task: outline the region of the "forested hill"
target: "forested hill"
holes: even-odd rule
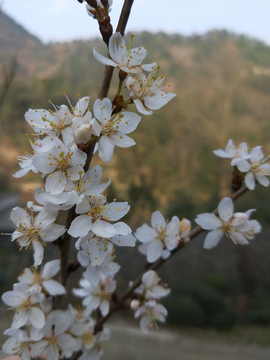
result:
[[[214,204],[219,196],[229,190],[229,163],[214,156],[212,150],[225,147],[229,137],[237,142],[247,141],[251,147],[262,144],[268,152],[269,130],[269,46],[257,40],[223,31],[213,31],[200,36],[185,37],[179,34],[168,35],[164,33],[153,34],[146,32],[137,33],[133,42],[134,47],[141,45],[149,48],[146,62],[156,62],[161,66],[160,74],[167,75],[168,90],[177,94],[177,98],[173,99],[168,106],[150,117],[144,116],[138,129],[133,136],[138,145],[123,151],[117,148],[114,162],[108,168],[108,176],[113,178],[118,199],[128,197],[134,204],[134,210],[139,209],[138,218],[161,206],[168,210],[168,214],[175,209],[190,211],[199,204],[213,199]],[[43,45],[37,38],[30,34],[6,15],[1,12],[0,25],[0,59],[7,68],[14,58],[18,63],[16,75],[2,108],[2,132],[6,142],[10,135],[15,136],[29,131],[22,118],[28,108],[47,108],[49,99],[56,104],[66,103],[63,92],[67,93],[72,103],[76,103],[77,94],[91,95],[91,108],[99,90],[104,67],[93,58],[93,48],[105,55],[107,49],[100,39]],[[116,74],[108,97],[113,97],[117,88]],[[4,180],[13,186],[5,171]],[[6,169],[11,166],[10,162],[2,164]],[[125,38],[129,43],[129,33]]]

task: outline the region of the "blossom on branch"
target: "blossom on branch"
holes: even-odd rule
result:
[[[27,324],[28,322],[34,326],[39,329],[43,328],[45,321],[45,315],[41,308],[37,305],[41,302],[45,300],[45,294],[41,293],[30,294],[27,292],[28,288],[27,284],[14,284],[14,290],[6,292],[2,295],[2,300],[13,309],[15,310],[15,313],[11,327],[11,328],[18,329]]]
[[[100,126],[100,138],[98,142],[98,146],[99,154],[100,158],[107,163],[111,161],[113,154],[115,145],[116,146],[124,148],[129,147],[135,145],[135,141],[126,135],[130,133],[136,129],[141,119],[140,115],[130,112],[122,112],[118,114],[113,115],[112,112],[113,110],[111,101],[107,98],[105,98],[102,100],[97,99],[94,104],[94,115],[96,120],[92,124],[96,127]]]
[[[144,244],[139,246],[139,251],[147,255],[147,261],[152,262],[156,261],[159,257],[166,258],[170,256],[171,252],[178,244],[180,239],[178,235],[179,229],[179,220],[177,217],[173,217],[169,223],[166,222],[164,217],[159,211],[155,211],[152,215],[151,219],[151,223],[152,227],[145,224],[138,228],[135,233],[135,237]]]
[[[87,155],[80,150],[74,145],[70,148],[68,147],[62,142],[57,138],[55,142],[55,145],[50,152],[47,152],[36,155],[33,158],[33,163],[36,168],[45,176],[47,174],[49,175],[46,180],[45,187],[46,191],[50,192],[53,196],[61,193],[65,190],[72,186],[71,181],[75,181],[80,179],[80,175],[84,173],[83,167],[85,163]]]
[[[106,203],[106,197],[101,195],[99,196],[86,196],[82,197],[80,203],[77,204],[76,209],[76,214],[82,214],[73,220],[69,229],[68,233],[74,237],[88,236],[88,233],[91,231],[98,236],[106,238],[112,237],[126,230],[126,224],[122,223],[110,224],[109,221],[116,221],[126,215],[130,208],[127,202],[118,202]]]
[[[60,260],[58,259],[46,263],[43,268],[39,273],[36,268],[27,268],[22,272],[18,278],[19,281],[24,284],[27,284],[29,287],[27,291],[31,294],[37,293],[41,293],[43,289],[48,293],[53,296],[58,295],[62,295],[66,293],[64,286],[57,281],[50,278],[59,273],[60,267]]]
[[[230,139],[227,144],[225,150],[218,149],[213,151],[216,156],[223,158],[228,158],[232,159],[231,164],[233,167],[237,164],[239,160],[244,159],[248,159],[249,157],[249,149],[247,144],[245,143],[240,143],[238,147],[234,145],[232,140]]]
[[[140,70],[137,75],[133,77],[129,76],[126,81],[126,86],[134,103],[136,107],[139,112],[145,115],[149,115],[154,114],[152,110],[156,110],[161,108],[167,104],[170,100],[176,96],[176,94],[172,93],[167,94],[161,90],[167,87],[162,85],[166,77],[162,76],[158,77],[157,76],[158,69],[154,69],[146,78],[145,74]]]
[[[64,226],[60,225],[54,224],[54,222],[59,212],[54,211],[48,212],[45,210],[40,211],[34,218],[32,210],[30,214],[24,209],[15,206],[11,213],[11,219],[16,226],[16,230],[12,233],[12,241],[16,240],[17,243],[22,247],[28,247],[32,245],[34,252],[34,266],[36,267],[42,263],[43,259],[44,249],[43,247],[46,242],[51,242],[59,238],[66,230]]]
[[[196,223],[206,230],[211,230],[207,235],[205,239],[203,247],[209,249],[217,245],[220,240],[224,234],[234,242],[239,244],[244,245],[248,244],[249,234],[253,234],[257,229],[257,225],[255,231],[253,230],[254,226],[249,220],[249,216],[245,213],[233,213],[233,202],[231,198],[225,197],[220,202],[218,206],[218,216],[211,213],[207,213],[199,214],[195,220]]]
[[[143,333],[148,333],[150,327],[151,328],[155,326],[157,329],[158,327],[156,323],[158,321],[165,323],[165,317],[168,313],[166,308],[161,304],[158,303],[154,300],[150,300],[152,301],[145,302],[144,305],[140,306],[137,310],[134,315],[135,319],[141,317],[140,322],[140,327]]]
[[[246,173],[245,178],[245,183],[248,189],[253,190],[255,187],[256,181],[262,185],[267,187],[270,183],[266,176],[270,176],[270,170],[269,157],[265,158],[262,151],[261,146],[256,146],[250,153],[249,160],[242,159],[238,161],[236,165],[239,171]]]
[[[94,48],[93,54],[97,61],[101,62],[102,64],[117,67],[126,73],[137,73],[141,69],[147,71],[151,71],[156,68],[156,63],[148,64],[142,64],[142,62],[147,55],[147,51],[144,47],[140,47],[131,49],[131,44],[127,46],[124,39],[120,33],[116,32],[111,37],[109,41],[109,52],[110,58],[107,58],[99,54]]]

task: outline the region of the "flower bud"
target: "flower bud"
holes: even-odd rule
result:
[[[135,311],[136,310],[140,307],[140,303],[137,299],[133,299],[130,303],[130,308]]]
[[[90,124],[80,124],[74,132],[74,133],[75,142],[78,144],[85,144],[90,140],[92,133]]]

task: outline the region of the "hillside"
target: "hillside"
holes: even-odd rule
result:
[[[160,206],[166,209],[169,215],[175,210],[180,212],[185,209],[188,215],[194,216],[194,211],[206,201],[216,203],[216,199],[229,191],[230,174],[228,174],[229,164],[213,156],[212,149],[224,148],[229,138],[233,138],[235,142],[248,141],[252,147],[261,144],[265,146],[265,152],[269,151],[268,143],[269,124],[269,47],[258,40],[232,34],[225,30],[209,32],[202,36],[185,37],[178,34],[170,35],[163,33],[153,34],[144,32],[135,35],[133,46],[143,45],[149,49],[147,62],[156,61],[161,67],[160,74],[166,74],[169,91],[177,93],[177,97],[166,108],[156,112],[154,117],[144,116],[138,129],[133,136],[138,145],[123,151],[116,149],[116,156],[113,165],[104,166],[107,177],[112,177],[114,186],[118,198],[128,198],[134,204],[133,223],[137,224],[154,209]],[[10,148],[10,135],[16,136],[17,148],[25,149],[26,143],[19,134],[30,131],[22,116],[28,108],[47,108],[49,99],[56,104],[66,103],[66,98],[61,94],[65,91],[74,105],[78,93],[91,95],[91,107],[98,93],[104,67],[94,59],[92,53],[94,47],[101,53],[106,54],[105,45],[98,39],[44,45],[6,15],[2,13],[0,27],[1,40],[0,57],[2,63],[8,65],[11,58],[15,56],[18,64],[18,70],[2,109],[2,130],[5,140],[2,145]],[[2,175],[11,188],[16,186],[5,171]],[[109,96],[113,97],[117,84],[114,78]],[[6,165],[11,170],[17,164],[8,160]],[[35,177],[29,175],[30,180],[35,182]]]
[[[144,116],[136,131],[131,135],[138,145],[127,149],[116,148],[113,162],[107,165],[97,160],[103,168],[104,180],[113,179],[108,191],[109,202],[116,197],[118,201],[129,200],[132,209],[124,220],[134,229],[144,222],[150,223],[151,212],[158,209],[168,218],[176,214],[181,218],[185,217],[192,221],[198,213],[212,211],[221,197],[230,193],[231,169],[229,161],[215,157],[212,150],[225,147],[229,138],[234,139],[235,144],[245,141],[252,147],[262,144],[265,155],[269,154],[269,47],[260,41],[224,31],[213,30],[201,36],[184,37],[179,34],[170,35],[163,33],[153,34],[146,32],[136,34],[132,46],[142,45],[150,49],[145,62],[155,61],[161,66],[160,74],[167,75],[166,83],[177,96],[167,106],[150,117]],[[6,15],[1,13],[0,24],[0,54],[1,66],[8,69],[15,58],[17,65],[16,74],[1,109],[1,162],[0,181],[1,189],[22,195],[22,206],[30,199],[31,191],[40,180],[39,176],[29,174],[21,181],[11,176],[19,168],[15,158],[18,153],[29,149],[26,138],[21,135],[32,132],[24,120],[24,113],[30,108],[49,108],[48,100],[57,105],[68,104],[63,92],[68,95],[72,104],[76,103],[78,94],[91,96],[91,108],[98,94],[104,67],[93,58],[93,48],[105,55],[107,49],[100,39],[62,43],[52,43],[45,46]],[[161,269],[161,275],[170,280],[170,286],[175,287],[201,278],[206,274],[217,276],[216,281],[226,280],[229,295],[265,290],[267,295],[261,295],[268,303],[270,283],[269,272],[269,228],[247,247],[235,247],[231,241],[225,241],[210,253],[202,250],[202,237],[193,241]],[[236,211],[257,208],[256,217],[266,228],[269,224],[268,190],[259,185],[255,192],[249,192],[236,203]],[[130,249],[120,249],[117,256],[124,272],[118,277],[120,288],[134,277],[134,269],[139,273],[144,265],[143,257],[135,257]],[[1,285],[8,287],[11,282],[7,275],[11,271],[13,277],[17,276],[17,247],[10,248],[10,238],[2,240],[2,252],[0,262],[5,270]],[[109,94],[111,100],[117,91],[117,74],[115,74]],[[188,297],[189,312],[197,318],[197,309]],[[28,251],[23,258],[26,267],[33,253]],[[241,313],[243,305],[240,301],[234,305]],[[177,312],[179,309],[179,299],[176,291]],[[186,304],[182,302],[183,314]],[[135,111],[132,105],[128,110]],[[125,37],[129,43],[129,34]],[[184,289],[178,288],[179,293]]]

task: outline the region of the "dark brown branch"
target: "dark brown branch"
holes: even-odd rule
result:
[[[137,279],[133,282],[132,286],[128,287],[118,298],[117,302],[111,303],[111,307],[109,312],[107,316],[99,318],[96,324],[95,329],[95,333],[101,330],[104,322],[117,310],[120,309],[124,301],[130,297],[135,289],[141,284],[141,280],[144,273],[150,270],[155,270],[171,258],[170,256],[168,259],[159,259],[151,265],[137,277]],[[245,186],[236,192],[230,195],[231,199],[234,201],[248,191],[248,190]],[[191,240],[204,231],[200,226],[198,226],[192,230],[189,236],[190,241]],[[188,243],[181,241],[175,249],[171,251],[171,257],[176,253]],[[211,213],[217,215],[217,208]]]
[[[69,277],[68,267],[69,263],[69,252],[70,248],[71,236],[66,232],[63,239],[60,243],[59,248],[61,252],[61,263],[60,276],[60,280],[61,284],[66,285],[67,278]],[[75,217],[75,206],[74,206],[69,210],[66,223],[66,227],[68,230],[71,224],[71,223]]]

